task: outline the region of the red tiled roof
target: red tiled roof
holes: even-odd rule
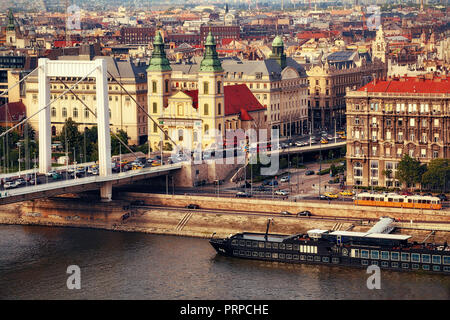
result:
[[[240,114],[241,120],[246,121],[252,120],[252,117],[247,113],[255,111],[265,110],[265,107],[259,103],[259,102],[253,94],[244,83],[239,85],[234,85],[224,86],[225,110],[225,116],[237,114]],[[183,92],[192,98],[194,108],[198,109],[198,90],[183,90]]]
[[[245,84],[236,85],[224,86],[225,104],[225,115],[239,114],[242,108],[248,112],[261,110],[265,110],[265,107],[262,105],[260,103],[250,90]]]
[[[65,40],[56,40],[53,42],[53,46],[57,48],[63,48],[67,46]],[[71,46],[76,46],[74,45],[79,44],[82,42],[78,41],[74,40],[75,41],[71,41]]]
[[[26,115],[26,108],[23,102],[19,101],[19,102],[8,103],[0,106],[0,122],[18,122],[23,119]]]
[[[364,91],[367,89],[368,92],[388,92],[396,93],[394,92],[409,93],[450,93],[450,77],[443,78],[425,79],[421,79],[417,77],[405,77],[389,80],[377,80],[375,84],[373,80],[365,86],[359,89],[358,91]]]

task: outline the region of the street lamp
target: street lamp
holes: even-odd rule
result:
[[[18,146],[19,152],[19,156],[18,160],[19,166],[19,178],[21,175],[21,162],[20,164],[21,156],[21,143],[19,142],[18,141],[16,145]]]

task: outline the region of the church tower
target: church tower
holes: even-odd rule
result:
[[[172,70],[169,61],[166,56],[164,46],[164,42],[159,31],[158,31],[154,39],[153,46],[153,50],[149,65],[147,69],[148,89],[148,112],[155,120],[160,117],[163,117],[165,109],[168,105],[168,98],[172,95],[171,82],[171,76]],[[150,145],[154,150],[159,148],[159,143],[154,141],[160,141],[162,133],[152,121],[150,121],[148,127],[149,136],[147,140],[152,141],[157,145]],[[160,126],[163,126],[163,123],[159,123]]]
[[[203,59],[201,62],[198,74],[198,105],[199,115],[202,120],[202,145],[205,147],[217,142],[221,135],[225,138],[224,118],[225,112],[224,85],[224,72],[216,50],[216,44],[213,36],[210,30],[205,42],[205,49]]]
[[[16,35],[16,30],[15,21],[12,10],[10,9],[9,8],[8,17],[8,23],[6,27],[6,45],[10,45],[12,46],[16,45],[16,40],[17,42]]]
[[[273,40],[272,45],[272,53],[269,57],[269,59],[273,59],[277,61],[279,63],[282,70],[286,67],[286,55],[284,52],[284,44],[281,37],[278,36]]]
[[[384,32],[382,27],[381,24],[376,34],[376,39],[372,43],[372,57],[374,61],[376,57],[378,59],[385,64],[387,59],[388,46],[387,41],[386,43]]]

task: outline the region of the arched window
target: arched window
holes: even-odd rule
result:
[[[198,138],[198,132],[196,131],[194,131],[193,136],[193,141],[196,142],[197,142]]]
[[[73,118],[78,118],[78,109],[75,107],[73,110]]]
[[[218,115],[221,115],[222,111],[221,113],[222,109],[221,111],[222,107],[220,102],[218,105],[218,112],[217,110]]]
[[[51,117],[56,117],[56,109],[57,108],[53,107],[51,109]]]
[[[183,129],[179,129],[178,132],[178,141],[183,141]]]
[[[219,122],[218,127],[219,134],[221,134],[222,128],[220,123]]]
[[[169,91],[169,81],[167,78],[165,81],[165,92],[168,93]]]
[[[209,105],[208,104],[204,104],[204,115],[209,115]]]
[[[52,126],[51,131],[52,136],[55,136],[56,134],[56,127],[54,126]]]
[[[207,136],[209,133],[209,127],[206,123],[204,126],[204,132]]]
[[[67,109],[68,108],[64,107],[62,109],[62,117],[65,117],[63,118],[67,117]]]
[[[217,81],[217,94],[221,94],[221,85],[222,85],[221,81]]]
[[[89,118],[89,110],[90,109],[86,108],[84,110],[84,116],[85,118]]]

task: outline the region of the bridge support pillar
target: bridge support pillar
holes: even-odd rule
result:
[[[40,112],[38,116],[39,122],[39,127],[38,131],[39,137],[39,173],[45,173],[51,170],[51,129],[50,108],[48,107]],[[41,58],[38,63],[39,67],[38,72],[38,109],[41,109],[50,104],[50,87],[48,77],[48,63],[49,59]]]
[[[100,197],[102,202],[108,202],[112,200],[112,182],[105,182],[101,188],[100,191]]]

